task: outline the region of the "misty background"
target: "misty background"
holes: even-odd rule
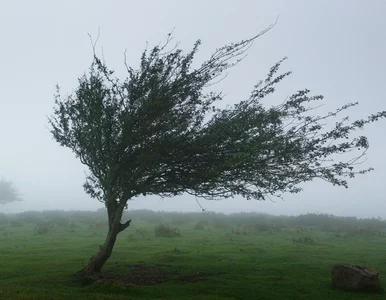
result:
[[[164,41],[168,33],[173,30],[174,42],[181,41],[179,48],[189,51],[197,39],[201,39],[203,43],[196,58],[197,63],[204,61],[220,46],[251,37],[279,19],[275,27],[255,42],[244,61],[229,71],[226,79],[212,88],[226,93],[225,101],[218,105],[233,104],[248,97],[254,85],[268,73],[270,67],[286,55],[289,59],[282,65],[281,71],[293,71],[292,75],[279,85],[277,92],[265,100],[266,104],[281,102],[289,95],[306,87],[314,94],[325,95],[320,114],[330,111],[349,102],[359,102],[358,106],[344,112],[340,118],[349,114],[352,121],[378,111],[386,109],[386,33],[386,0],[363,1],[245,1],[174,1],[170,0],[158,1],[27,1],[2,1],[0,5],[0,177],[13,181],[25,200],[1,206],[1,212],[20,212],[28,210],[90,210],[101,208],[103,204],[89,197],[83,190],[86,170],[69,149],[61,148],[52,138],[48,128],[47,116],[52,115],[56,83],[60,85],[62,96],[71,93],[77,86],[77,78],[86,73],[94,57],[88,33],[95,39],[100,34],[96,49],[99,54],[103,53],[108,67],[115,70],[118,77],[125,77],[124,56],[125,49],[129,65],[137,67],[147,41],[150,47]],[[294,214],[317,212],[349,216],[386,218],[386,141],[385,137],[386,123],[382,120],[370,125],[360,133],[369,137],[370,147],[363,168],[373,166],[375,171],[350,181],[349,188],[335,187],[320,180],[303,185],[304,191],[299,194],[285,194],[274,202],[247,201],[240,197],[221,201],[199,201],[205,209],[220,212],[254,211],[275,214]],[[153,196],[136,198],[129,203],[129,210],[144,208],[156,210],[201,211],[194,197],[184,196],[163,199]]]

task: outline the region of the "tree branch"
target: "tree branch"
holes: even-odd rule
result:
[[[124,222],[126,223],[120,224],[119,228],[119,232],[121,232],[125,230],[125,229],[129,227],[132,220],[127,220],[129,221]]]

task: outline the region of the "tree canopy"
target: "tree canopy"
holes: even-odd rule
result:
[[[89,194],[103,202],[114,199],[124,202],[135,196],[154,194],[164,196],[173,196],[186,193],[209,199],[230,197],[240,195],[249,199],[263,199],[269,195],[277,195],[283,192],[300,192],[299,184],[318,177],[335,185],[347,186],[347,179],[371,169],[357,169],[358,159],[364,155],[369,146],[366,136],[351,137],[351,133],[367,124],[385,116],[385,112],[376,113],[364,119],[350,122],[348,116],[336,122],[333,129],[325,130],[326,122],[359,103],[350,103],[325,115],[316,115],[317,109],[313,104],[324,99],[321,95],[311,95],[308,89],[299,90],[279,105],[269,107],[262,102],[264,98],[275,91],[275,86],[292,72],[278,73],[284,58],[271,68],[266,79],[257,83],[248,98],[224,109],[215,108],[214,103],[223,99],[221,93],[203,91],[217,78],[240,61],[240,57],[255,38],[220,48],[198,68],[192,70],[191,65],[201,42],[196,42],[192,51],[184,55],[180,49],[164,53],[166,45],[142,53],[140,70],[135,70],[127,66],[128,77],[122,81],[113,77],[114,73],[95,55],[89,74],[79,78],[79,85],[74,95],[62,99],[58,91],[54,116],[50,121],[54,138],[63,146],[69,147],[91,171],[84,186]],[[344,160],[337,160],[336,154],[357,151],[355,156],[343,156]]]
[[[348,179],[367,172],[372,168],[360,169],[359,164],[369,146],[368,139],[355,133],[368,124],[386,116],[386,111],[373,114],[363,119],[350,121],[348,117],[341,118],[333,124],[328,123],[358,103],[349,103],[327,114],[318,114],[318,105],[324,98],[320,95],[311,95],[308,89],[298,90],[277,106],[264,103],[265,98],[274,93],[277,85],[292,72],[278,72],[285,58],[277,62],[269,71],[265,80],[258,81],[247,98],[220,110],[215,104],[224,98],[220,92],[210,91],[211,86],[223,78],[224,72],[238,64],[242,60],[247,49],[265,31],[255,37],[219,48],[197,68],[191,67],[201,42],[197,41],[190,52],[186,53],[177,48],[168,49],[171,39],[170,35],[165,45],[145,50],[141,56],[139,70],[126,65],[127,77],[120,80],[95,53],[93,62],[88,73],[79,78],[78,86],[73,94],[63,98],[58,88],[53,116],[49,120],[53,137],[59,144],[72,150],[89,171],[84,187],[86,192],[106,205],[109,222],[109,232],[104,244],[81,273],[88,274],[98,272],[110,256],[118,233],[129,226],[130,221],[121,224],[122,213],[130,199],[140,195],[159,195],[163,197],[171,197],[185,193],[208,199],[222,199],[239,195],[245,198],[261,200],[271,196],[279,196],[284,192],[296,193],[302,190],[299,184],[319,178],[335,185],[347,187]]]
[[[0,179],[0,204],[6,204],[12,202],[19,201],[23,200],[22,199],[18,191],[11,181],[8,181],[4,179]]]

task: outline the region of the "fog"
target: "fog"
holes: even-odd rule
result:
[[[251,37],[279,19],[275,27],[256,41],[244,61],[228,72],[228,77],[214,88],[224,90],[226,104],[235,103],[246,98],[257,81],[264,78],[271,66],[285,56],[289,58],[282,66],[283,71],[294,71],[270,99],[281,102],[290,94],[304,88],[325,96],[324,105],[319,113],[327,112],[346,103],[359,101],[360,105],[348,111],[351,120],[386,109],[385,95],[386,45],[385,31],[386,27],[386,1],[227,1],[48,1],[3,1],[0,7],[0,67],[0,147],[0,176],[13,181],[23,195],[24,201],[1,206],[0,211],[9,212],[61,209],[94,210],[104,205],[85,194],[82,187],[86,170],[69,149],[61,148],[49,134],[47,118],[53,110],[55,87],[58,83],[64,95],[76,89],[77,80],[89,67],[92,60],[92,49],[88,33],[95,38],[100,34],[96,50],[103,55],[108,66],[124,77],[124,51],[127,50],[128,63],[136,68],[147,41],[151,47],[164,40],[171,29],[182,50],[190,50],[197,38],[204,42],[197,56],[198,62],[208,58],[215,49],[225,44]],[[369,126],[361,133],[369,137],[370,147],[363,167],[375,166],[375,171],[350,181],[349,188],[334,187],[318,179],[305,185],[301,194],[286,194],[275,202],[248,201],[239,197],[221,201],[199,200],[204,209],[221,212],[255,211],[276,214],[294,214],[317,212],[349,216],[386,218],[386,159],[385,122],[381,120]],[[153,196],[137,198],[129,203],[129,210],[142,208],[170,211],[201,211],[194,197],[184,196],[163,199]]]

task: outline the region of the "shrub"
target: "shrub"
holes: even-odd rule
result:
[[[194,229],[197,230],[204,230],[205,228],[205,222],[201,221],[199,221],[195,224]]]
[[[51,223],[57,226],[62,227],[67,227],[69,225],[69,221],[67,220],[68,219],[62,216],[60,216],[54,219],[51,219],[50,222]]]
[[[204,225],[206,226],[211,224],[210,223],[208,219],[204,219],[204,217],[200,217],[200,218],[199,222]]]
[[[0,225],[4,225],[8,224],[9,221],[7,215],[3,214],[5,213],[0,213]]]
[[[33,211],[28,211],[20,213],[19,213],[14,216],[18,219],[16,220],[23,220],[24,223],[29,223],[36,224],[42,221],[43,219],[41,212]]]
[[[171,223],[177,225],[181,225],[186,223],[190,221],[190,216],[188,214],[178,213],[173,213],[170,215],[171,221]]]
[[[230,226],[228,222],[225,218],[216,218],[213,222],[214,227],[218,229],[222,229],[229,228]]]
[[[337,238],[347,238],[348,236],[348,234],[346,233],[334,233],[333,236]]]
[[[257,223],[259,224],[255,224],[252,226],[253,230],[261,232],[267,232],[272,230],[272,226],[266,223]]]
[[[211,240],[207,237],[203,237],[200,239],[200,243],[203,245],[208,245],[209,244]]]
[[[176,237],[180,236],[179,230],[177,228],[173,228],[168,225],[164,224],[161,224],[156,227],[155,228],[154,232],[156,237]]]
[[[107,222],[102,222],[98,223],[94,223],[89,225],[89,229],[102,229],[107,228],[108,225]]]
[[[148,210],[138,210],[134,211],[126,211],[123,216],[123,218],[130,219],[138,219],[154,224],[163,222],[163,219],[164,213],[156,212]]]
[[[51,229],[51,227],[49,223],[38,223],[37,225],[36,223],[34,230],[35,234],[40,235],[47,234]]]
[[[346,235],[353,236],[372,236],[370,237],[377,236],[381,236],[383,235],[380,229],[376,228],[372,228],[371,227],[367,228],[354,228],[346,233],[348,234]]]
[[[239,227],[235,229],[233,229],[231,230],[231,234],[236,235],[246,235],[248,234],[246,229],[245,228],[241,228]]]
[[[145,238],[147,236],[148,232],[146,228],[137,228],[136,230],[135,228],[134,235],[135,236],[137,236],[141,238]]]
[[[75,232],[75,228],[77,227],[76,224],[75,224],[71,222],[65,225],[65,231],[68,232]]]
[[[308,244],[315,244],[319,242],[319,240],[310,236],[307,236],[303,237],[295,238],[294,237],[293,242],[297,243]]]
[[[22,227],[23,225],[23,223],[21,221],[17,220],[11,220],[10,223],[11,227]]]

